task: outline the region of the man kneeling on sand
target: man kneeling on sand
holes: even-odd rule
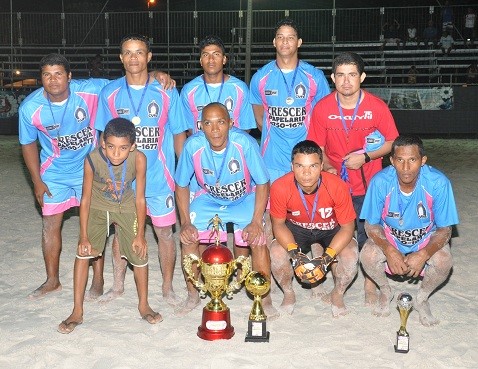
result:
[[[348,313],[343,300],[345,291],[356,275],[358,262],[358,245],[353,237],[355,226],[355,214],[350,193],[345,182],[335,175],[323,171],[323,152],[314,141],[306,140],[296,144],[292,151],[292,171],[276,180],[271,186],[270,199],[270,211],[273,231],[275,239],[271,246],[271,263],[272,273],[284,293],[284,298],[280,308],[287,313],[292,314],[296,300],[292,285],[293,269],[301,281],[315,285],[322,282],[330,266],[336,284],[330,294],[324,294],[323,299],[332,306],[332,313],[335,318]],[[305,254],[312,249],[313,254],[320,248],[321,256],[314,257],[311,261]]]

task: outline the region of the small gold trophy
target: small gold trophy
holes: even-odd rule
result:
[[[203,308],[202,323],[198,330],[197,335],[201,338],[205,340],[230,339],[234,334],[234,329],[230,322],[230,312],[228,307],[222,300],[222,296],[225,292],[231,298],[234,291],[240,289],[242,283],[251,270],[250,258],[243,256],[234,259],[230,250],[226,247],[220,244],[219,229],[221,222],[220,217],[214,216],[214,228],[212,234],[215,234],[216,242],[208,246],[200,258],[194,254],[185,255],[183,259],[183,265],[188,277],[196,288],[199,289],[201,296],[207,295],[208,291],[211,296],[211,301]],[[230,278],[238,264],[242,265],[242,271],[241,278],[235,279],[229,282]],[[195,278],[195,274],[192,267],[196,262],[204,279],[204,283]]]
[[[270,333],[266,328],[266,321],[267,317],[264,312],[262,305],[262,296],[268,292],[270,288],[270,282],[261,272],[253,271],[252,270],[246,278],[245,284],[247,291],[251,293],[254,297],[253,305],[249,316],[248,327],[248,331],[245,338],[245,342],[269,342]]]
[[[397,301],[397,305],[400,315],[400,320],[401,322],[400,327],[398,332],[397,330],[397,339],[395,347],[395,352],[404,353],[409,353],[409,334],[406,329],[406,325],[409,314],[413,307],[412,297],[409,293],[403,292],[398,296]]]

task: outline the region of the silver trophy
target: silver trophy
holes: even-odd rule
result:
[[[400,321],[401,321],[399,330],[397,332],[397,338],[395,348],[395,352],[403,353],[407,353],[409,350],[409,334],[406,329],[406,325],[409,314],[413,307],[412,297],[409,293],[403,292],[398,296],[397,301],[397,307],[399,311],[400,315]]]

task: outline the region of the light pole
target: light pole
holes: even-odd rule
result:
[[[246,48],[245,71],[245,82],[249,84],[251,77],[251,56],[252,34],[252,0],[247,0],[247,10],[246,33]]]
[[[148,15],[149,23],[149,42],[152,43],[153,41],[153,35],[152,37],[153,31],[153,15],[150,11],[150,7],[155,5],[156,1],[157,0],[147,0]]]
[[[10,50],[10,74],[11,84],[13,87],[13,5],[12,0],[10,0]]]

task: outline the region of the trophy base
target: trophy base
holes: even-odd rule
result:
[[[202,323],[198,330],[197,334],[201,339],[210,341],[222,339],[229,339],[233,337],[235,333],[234,330],[230,323],[230,313],[229,309],[222,311],[218,312],[210,311],[205,308],[203,310]]]
[[[408,353],[409,351],[409,337],[407,336],[397,335],[397,341],[396,345],[394,345],[395,352],[400,353]]]
[[[269,342],[270,332],[266,330],[266,321],[253,321],[249,320],[248,325],[248,331],[245,338],[245,342]]]
[[[407,350],[397,348],[397,347],[398,346],[394,345],[395,352],[398,353],[408,353],[409,351],[409,349],[405,349]]]

